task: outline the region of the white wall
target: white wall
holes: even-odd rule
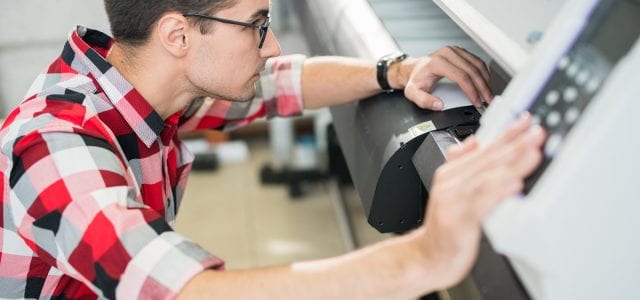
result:
[[[21,101],[27,89],[36,75],[42,71],[60,52],[69,33],[75,24],[80,24],[109,33],[109,28],[102,0],[22,0],[18,1],[0,0],[0,118],[9,110]]]
[[[109,27],[102,0],[20,0],[16,1],[8,0],[0,0],[0,119],[23,99],[25,93],[35,77],[59,55],[68,35],[77,23],[110,34]],[[300,32],[292,29],[297,29],[295,22],[290,23],[288,9],[291,0],[272,0],[273,8],[272,15],[273,19],[272,28],[276,33],[280,40],[284,53],[309,53]]]

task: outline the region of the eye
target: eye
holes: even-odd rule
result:
[[[266,22],[266,18],[265,17],[261,17],[257,19],[250,24],[252,24],[256,26],[258,26],[262,25]]]

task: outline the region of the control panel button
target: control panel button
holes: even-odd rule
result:
[[[556,104],[560,97],[560,96],[559,92],[555,90],[552,90],[548,92],[545,98],[545,101],[547,105],[552,106]]]
[[[580,115],[580,111],[575,107],[571,107],[565,112],[564,119],[567,124],[572,124],[576,122]]]
[[[558,69],[560,70],[564,70],[570,63],[571,62],[569,56],[563,56],[558,62]]]
[[[590,76],[590,72],[586,69],[579,72],[576,77],[576,82],[579,86],[583,86],[586,83]]]
[[[562,144],[563,138],[560,134],[556,133],[551,135],[550,135],[545,144],[544,149],[544,153],[546,157],[553,157],[556,152],[561,144]]]
[[[578,91],[576,87],[570,86],[569,85],[563,92],[563,98],[565,102],[571,103],[575,101],[577,99],[578,95]]]
[[[566,72],[567,77],[572,78],[574,78],[579,71],[580,69],[578,64],[576,63],[572,63],[567,67]]]
[[[557,111],[552,111],[547,115],[545,119],[545,123],[550,127],[555,127],[560,123],[561,119],[561,114]]]
[[[589,93],[593,93],[597,90],[600,85],[601,81],[601,79],[597,78],[591,78],[593,79],[589,80],[585,87],[585,90]]]

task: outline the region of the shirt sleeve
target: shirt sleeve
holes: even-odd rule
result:
[[[185,113],[180,127],[180,131],[187,131],[207,129],[216,129],[228,131],[248,124],[257,118],[264,117],[270,118],[277,116],[283,117],[301,115],[303,108],[303,103],[301,87],[301,77],[303,62],[307,58],[303,55],[290,55],[272,58],[268,60],[260,79],[256,84],[256,96],[253,100],[246,102],[234,102],[220,99],[206,98],[195,102]]]
[[[60,270],[65,274],[84,283],[101,297],[129,299],[170,299],[175,297],[188,280],[203,270],[209,268],[223,269],[222,261],[208,253],[193,242],[173,231],[161,215],[137,200],[130,176],[126,176],[123,163],[105,140],[82,134],[54,132],[40,134],[35,132],[19,140],[14,147],[13,164],[10,180],[12,187],[11,212],[18,233],[29,247],[46,263]]]

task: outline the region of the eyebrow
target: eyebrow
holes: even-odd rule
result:
[[[258,10],[251,15],[250,19],[253,19],[260,16],[266,17],[269,16],[269,10],[267,9],[262,9]]]

